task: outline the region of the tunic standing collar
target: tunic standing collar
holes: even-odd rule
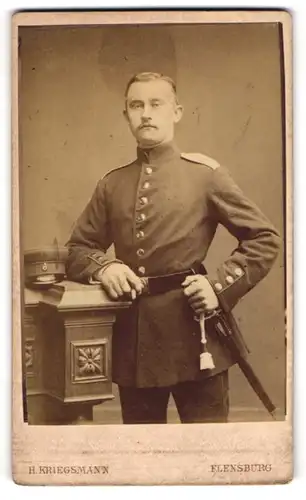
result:
[[[180,152],[176,144],[172,141],[158,145],[153,148],[146,148],[148,149],[137,147],[137,159],[142,163],[160,163],[165,161],[170,160],[175,157],[180,155]]]

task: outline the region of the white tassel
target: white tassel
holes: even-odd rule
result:
[[[200,355],[200,370],[209,369],[211,370],[215,368],[215,366],[211,353],[207,352],[205,352]]]
[[[210,352],[208,352],[206,346],[207,342],[205,330],[205,314],[201,312],[199,322],[200,322],[201,338],[201,342],[203,345],[204,351],[200,356],[200,368],[201,370],[208,369],[212,369],[216,368],[214,363],[213,358]]]

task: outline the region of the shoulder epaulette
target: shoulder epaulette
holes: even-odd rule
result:
[[[181,157],[189,161],[200,164],[205,165],[214,170],[221,166],[220,165],[217,161],[212,158],[201,153],[181,153]]]
[[[136,161],[134,160],[126,164],[118,166],[119,167],[114,167],[114,168],[108,171],[103,175],[101,179],[103,179],[110,174],[118,170],[122,169],[131,165]]]

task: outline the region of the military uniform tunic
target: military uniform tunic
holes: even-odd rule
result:
[[[159,276],[189,269],[197,262],[204,262],[218,225],[222,224],[237,239],[238,245],[226,261],[221,263],[215,274],[208,274],[208,278],[217,295],[221,295],[229,310],[268,273],[278,253],[279,239],[277,231],[257,207],[242,193],[225,168],[209,157],[199,154],[182,154],[173,142],[149,150],[138,148],[136,160],[127,165],[111,171],[99,181],[91,200],[76,224],[68,244],[67,276],[72,280],[88,281],[98,269],[108,263],[105,252],[113,243],[117,259],[125,263],[139,276]],[[216,365],[216,369],[200,371],[199,357],[201,350],[199,325],[194,319],[194,314],[181,287],[158,295],[144,295],[137,298],[130,308],[120,313],[116,321],[113,338],[113,380],[123,386],[152,387],[169,386],[180,382],[213,375],[230,367],[234,362],[229,352],[221,344],[214,331],[208,331],[208,348],[212,354]]]

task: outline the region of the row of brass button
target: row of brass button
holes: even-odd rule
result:
[[[147,217],[145,213],[139,213],[136,217],[136,221],[140,223],[145,221]],[[144,196],[143,195],[140,199],[140,204],[145,207],[148,203],[148,198]],[[142,239],[145,235],[143,230],[139,230],[136,234],[136,238],[138,239]],[[143,256],[145,252],[143,248],[139,248],[136,252],[138,257],[143,257]],[[138,271],[140,275],[144,275],[146,271],[146,270],[144,266],[138,266]],[[148,165],[145,169],[145,173],[150,176],[154,170],[150,167]],[[149,181],[145,181],[143,184],[142,188],[145,190],[149,189],[150,185]]]

